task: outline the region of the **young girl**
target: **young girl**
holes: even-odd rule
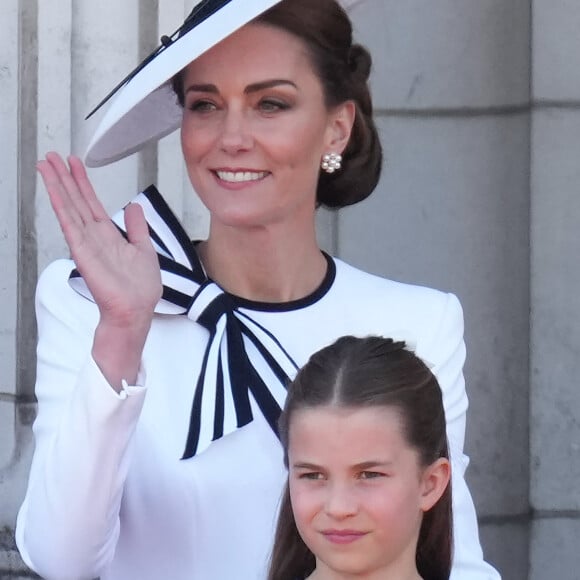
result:
[[[280,427],[289,475],[278,524],[268,580],[419,580],[448,580],[451,568],[451,503],[450,466],[441,393],[437,380],[424,363],[400,342],[378,337],[357,338],[348,335],[314,354],[299,373],[290,388]]]

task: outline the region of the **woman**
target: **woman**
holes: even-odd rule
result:
[[[371,58],[363,48],[352,44],[349,18],[333,0],[232,0],[200,3],[175,36],[162,38],[162,46],[131,78],[105,116],[86,157],[91,164],[108,163],[173,130],[179,112],[184,158],[193,186],[211,214],[209,238],[193,246],[154,187],[143,192],[112,225],[97,199],[78,158],[70,158],[69,167],[54,153],[38,166],[75,262],[57,261],[43,273],[37,292],[38,348],[36,446],[27,494],[19,515],[16,538],[24,560],[46,578],[159,579],[264,578],[278,503],[285,476],[276,425],[289,380],[311,354],[345,334],[396,334],[416,343],[419,355],[432,362],[444,395],[458,501],[456,527],[461,534],[455,566],[461,578],[494,578],[494,573],[482,560],[472,502],[463,479],[463,442],[467,402],[461,372],[464,356],[461,309],[454,296],[372,277],[322,253],[316,243],[314,219],[317,204],[339,207],[365,198],[374,189],[380,172],[381,157],[367,84]]]
[[[451,566],[451,508],[450,467],[441,392],[436,379],[423,362],[405,347],[404,343],[381,337],[358,338],[347,336],[314,354],[290,386],[280,428],[289,475],[279,518],[269,580],[336,580],[347,577],[353,579],[448,580]]]

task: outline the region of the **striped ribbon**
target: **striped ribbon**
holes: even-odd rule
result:
[[[254,399],[274,433],[278,435],[277,422],[286,394],[286,384],[296,373],[297,365],[272,333],[236,307],[235,300],[207,276],[188,236],[176,217],[155,187],[151,185],[131,202],[142,206],[148,225],[151,238],[158,255],[164,294],[154,310],[158,313],[183,315],[207,329],[209,336],[194,394],[189,427],[183,458],[190,458],[204,451],[212,442],[251,422],[253,418],[250,396]],[[95,301],[77,269],[71,272],[69,282],[73,289],[88,299]],[[111,218],[126,237],[122,210]]]

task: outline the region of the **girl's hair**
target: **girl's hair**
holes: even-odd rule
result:
[[[370,195],[378,183],[382,165],[382,149],[373,116],[373,108],[368,82],[372,63],[370,54],[366,48],[352,42],[352,24],[344,9],[334,0],[283,0],[256,18],[254,22],[279,28],[301,39],[307,48],[313,67],[323,87],[326,105],[329,110],[352,99],[356,107],[356,116],[349,143],[343,153],[342,169],[331,174],[320,171],[317,190],[317,204],[330,208],[341,208],[361,201]],[[182,71],[172,78],[172,85],[182,107],[184,103],[183,75]]]
[[[348,335],[314,354],[298,374],[289,388],[287,400],[279,424],[285,463],[288,468],[288,448],[289,428],[293,415],[297,410],[328,406],[349,407],[395,407],[401,414],[404,439],[418,452],[422,468],[443,457],[449,459],[445,418],[440,387],[436,379],[427,366],[412,352],[405,348],[405,343],[379,337],[356,338]],[[417,546],[416,561],[418,572],[426,580],[448,580],[451,568],[452,540],[451,488],[450,483],[440,499],[431,510],[424,513]],[[268,580],[294,580],[307,577],[315,568],[315,558],[299,535],[292,510],[288,486],[286,485],[278,521]]]

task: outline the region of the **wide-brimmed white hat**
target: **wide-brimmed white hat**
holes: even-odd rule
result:
[[[90,167],[98,167],[112,163],[140,150],[147,144],[158,140],[176,130],[181,125],[182,111],[169,81],[173,76],[202,54],[279,2],[281,0],[204,0],[197,5],[180,28],[169,37],[164,36],[160,47],[146,59],[103,100],[96,110],[111,98],[115,97],[92,138],[85,155],[85,164]],[[349,9],[365,0],[342,0],[340,4]]]

